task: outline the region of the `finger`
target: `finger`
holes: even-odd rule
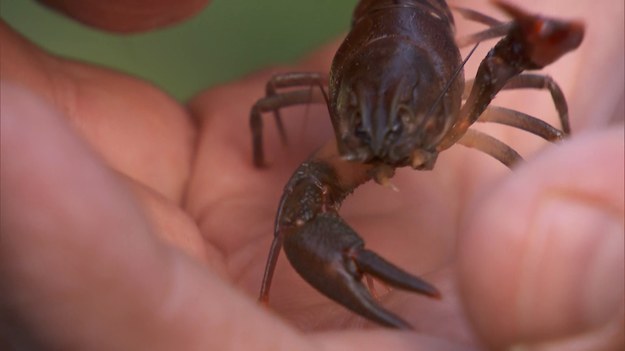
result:
[[[380,350],[391,350],[398,351],[405,350],[462,351],[477,350],[477,347],[459,343],[455,343],[449,340],[416,333],[409,333],[386,330],[369,330],[365,331],[355,331],[325,332],[314,335],[314,339],[325,346],[324,350],[331,351],[357,351]]]
[[[59,58],[44,52],[16,33],[0,21],[0,43],[3,48],[0,52],[0,71],[2,79],[27,88],[64,113],[73,126],[105,159],[111,167],[155,191],[169,200],[176,202],[181,201],[189,173],[195,133],[189,117],[179,104],[154,87],[137,79],[109,70]]]
[[[590,349],[597,350],[600,345],[591,342],[622,343],[622,331],[605,337],[623,324],[624,292],[624,246],[623,131],[621,126],[611,130],[589,133],[571,140],[562,146],[555,147],[519,168],[515,173],[476,204],[475,210],[467,214],[466,229],[459,239],[459,282],[467,311],[477,330],[488,343],[495,347],[563,340],[577,335],[588,334]]]
[[[326,107],[318,105],[304,105],[283,110],[282,115],[289,138],[294,141],[292,145],[285,146],[281,144],[271,113],[265,114],[263,131],[266,156],[271,166],[261,170],[254,167],[252,161],[251,133],[249,128],[250,108],[259,99],[263,97],[265,85],[272,73],[298,71],[326,72],[335,46],[330,49],[322,50],[296,68],[290,67],[265,71],[242,80],[206,91],[194,98],[190,104],[190,109],[199,126],[197,151],[194,160],[192,177],[189,182],[187,204],[186,208],[197,221],[208,241],[213,243],[227,253],[236,251],[241,248],[241,243],[254,242],[249,238],[261,236],[269,240],[275,209],[267,203],[276,204],[285,183],[295,166],[331,137],[332,133]],[[241,222],[244,218],[246,224],[255,224],[253,231],[242,233]],[[259,282],[255,280],[253,290],[257,288]],[[213,191],[206,191],[208,186]],[[244,212],[245,218],[239,217]]]
[[[153,0],[112,1],[82,0],[38,0],[48,6],[88,25],[111,31],[126,33],[139,32],[161,27],[181,21],[196,13],[206,5],[210,0],[185,0],[181,1]]]
[[[193,350],[313,350],[303,339],[220,279],[212,271],[154,239],[151,228],[137,204],[124,185],[48,106],[35,98],[25,101],[23,90],[6,84],[2,88],[0,205],[2,242],[0,246],[0,324],[10,329],[7,334],[15,347],[73,350],[172,350],[176,349]]]

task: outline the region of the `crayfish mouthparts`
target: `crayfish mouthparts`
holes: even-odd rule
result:
[[[369,171],[370,173],[370,177],[378,184],[391,189],[394,191],[400,190],[389,180],[394,176],[395,172],[395,168],[391,166],[385,164],[377,165]]]

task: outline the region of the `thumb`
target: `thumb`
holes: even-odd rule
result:
[[[180,0],[175,2],[163,0],[125,0],[121,1],[115,0],[106,2],[90,0],[38,0],[42,3],[85,24],[98,28],[119,33],[134,33],[157,28],[181,21],[198,12],[207,4],[208,0]]]
[[[29,91],[4,82],[1,86],[0,216],[0,349],[4,340],[16,349],[93,350],[312,350],[304,338],[256,305],[209,266],[190,259],[186,255],[157,239],[153,226],[128,188],[76,134],[60,114]]]
[[[623,126],[609,130],[597,131],[580,136],[553,148],[521,167],[483,199],[468,216],[464,232],[459,239],[459,284],[469,317],[477,331],[489,345],[498,348],[544,344],[554,345],[558,349],[572,349],[573,344],[589,350],[618,349],[624,345],[622,330],[624,310],[624,143]]]

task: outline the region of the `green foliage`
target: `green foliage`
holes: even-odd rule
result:
[[[59,15],[31,0],[1,0],[0,5],[1,18],[27,38],[48,50],[60,55],[106,66],[141,77],[154,83],[182,101],[204,88],[234,79],[267,65],[292,62],[314,48],[347,30],[355,0],[342,1],[328,0],[305,1],[301,0],[216,0],[199,14],[184,23],[150,33],[126,36],[109,34],[89,28]]]

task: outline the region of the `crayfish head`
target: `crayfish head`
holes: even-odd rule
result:
[[[436,145],[448,130],[451,124],[448,102],[445,95],[441,91],[447,80],[437,72],[428,55],[420,48],[397,41],[388,42],[382,39],[370,45],[379,47],[369,49],[366,54],[357,55],[347,67],[344,77],[338,89],[334,123],[339,151],[344,159],[367,163],[380,163],[398,167],[410,165],[416,168],[431,168],[431,164],[436,158]],[[373,66],[370,62],[377,62]]]

